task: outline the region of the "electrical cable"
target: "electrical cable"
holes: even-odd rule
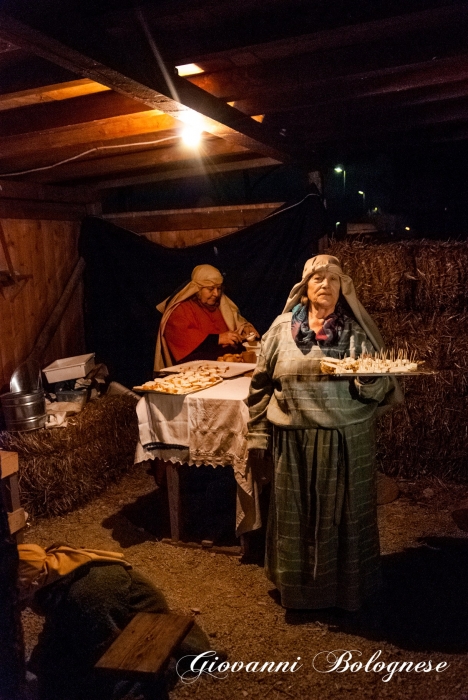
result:
[[[54,168],[66,163],[76,160],[84,156],[97,151],[136,147],[150,145],[154,145],[180,137],[176,135],[156,140],[143,142],[103,146],[94,147],[78,154],[49,165],[15,172],[5,173],[0,173],[0,179],[6,177],[22,175]]]

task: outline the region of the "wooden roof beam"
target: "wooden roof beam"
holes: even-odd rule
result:
[[[0,94],[0,111],[7,110],[51,102],[59,101],[105,91],[109,91],[109,88],[89,79],[84,78],[67,82],[41,86],[15,92]]]
[[[295,36],[262,44],[248,45],[220,52],[196,54],[192,53],[182,54],[175,58],[177,65],[194,63],[201,66],[206,72],[215,71],[230,67],[257,64],[275,59],[282,59],[303,54],[340,48],[368,42],[387,41],[392,38],[400,38],[411,32],[423,33],[434,29],[441,30],[446,27],[455,26],[468,20],[468,8],[465,4],[459,3],[436,8],[365,22],[320,31],[301,36]]]
[[[270,158],[254,158],[225,162],[213,162],[211,158],[208,162],[198,164],[197,166],[174,169],[169,170],[167,169],[156,172],[99,181],[96,182],[94,186],[97,190],[109,189],[158,182],[163,182],[188,178],[208,176],[224,172],[228,172],[280,165],[280,162]]]
[[[106,142],[119,139],[123,149],[127,137],[141,136],[143,141],[151,141],[156,134],[156,139],[170,137],[178,139],[177,123],[173,118],[156,110],[153,111],[127,115],[82,124],[78,124],[59,128],[9,136],[0,139],[0,163],[5,159],[32,154],[49,153],[52,162],[60,160],[60,149],[80,146],[83,151],[95,147],[104,146]],[[156,132],[169,132],[159,134]],[[144,138],[151,134],[150,138]]]
[[[317,144],[339,140],[381,137],[387,138],[387,134],[398,132],[408,132],[415,129],[459,122],[468,121],[468,94],[462,98],[404,108],[387,109],[378,111],[358,112],[346,111],[346,113],[323,113],[320,121],[316,120],[314,131],[309,134],[312,143]],[[310,123],[310,114],[306,112],[303,116],[295,114],[292,118],[298,130]]]
[[[206,208],[199,208],[129,212],[103,215],[103,218],[117,225],[138,233],[143,233],[159,231],[184,230],[240,227],[247,226],[264,218],[280,207],[284,202],[262,204],[223,206],[217,206]]]
[[[162,74],[156,68],[155,59],[149,76],[142,76],[138,62],[134,62],[131,56],[122,56],[121,46],[117,44],[115,49],[118,60],[126,62],[124,71],[112,63],[112,59],[103,59],[98,46],[93,46],[91,51],[87,48],[86,53],[66,45],[14,19],[4,13],[0,13],[0,38],[15,44],[80,75],[96,81],[132,98],[139,100],[154,109],[159,109],[175,118],[184,119],[191,109],[203,115],[203,129],[238,145],[279,160],[290,160],[293,154],[279,134],[272,134],[261,124],[253,120],[178,76],[173,76],[175,87],[178,93],[178,99],[174,99]],[[87,38],[83,36],[82,41],[85,46]]]
[[[54,85],[76,80],[76,73],[65,69],[60,66],[46,60],[39,56],[31,54],[20,49],[13,54],[14,61],[7,61],[6,65],[0,59],[0,95],[4,94],[33,91],[41,88],[44,86]]]
[[[460,31],[457,36],[448,36],[435,30],[432,35],[428,35],[416,42],[376,42],[371,45],[361,45],[357,47],[346,47],[326,52],[314,53],[274,60],[258,65],[235,67],[210,73],[201,73],[185,78],[191,83],[223,100],[230,101],[237,105],[247,100],[251,102],[253,113],[261,113],[263,98],[271,104],[270,90],[277,96],[283,92],[287,94],[291,87],[298,84],[298,76],[300,76],[300,85],[305,90],[317,84],[330,93],[332,81],[364,79],[372,76],[397,74],[411,68],[428,68],[433,60],[451,59],[457,50],[462,54],[466,52],[466,38]]]
[[[12,110],[0,112],[0,138],[29,133],[34,137],[34,133],[78,125],[89,124],[96,121],[135,114],[151,116],[158,114],[163,115],[161,111],[153,110],[141,102],[132,99],[103,87],[104,92],[100,91],[95,94],[73,97],[69,99],[27,106]],[[173,125],[178,123],[172,120]]]
[[[24,182],[19,182],[0,179],[0,199],[39,201],[48,202],[73,203],[89,203],[93,202],[99,197],[94,189],[87,187],[61,187]]]
[[[141,174],[145,171],[155,171],[166,164],[179,163],[190,167],[193,163],[194,158],[193,149],[178,142],[176,144],[164,147],[147,149],[129,153],[124,150],[115,152],[115,155],[94,154],[82,160],[77,160],[64,164],[52,169],[35,172],[22,178],[33,178],[34,182],[77,182],[84,179],[89,180],[97,180],[104,177],[121,175]],[[249,153],[244,147],[229,143],[222,139],[215,138],[210,135],[203,139],[197,149],[197,159],[209,158],[216,156]],[[15,159],[1,164],[4,172],[6,167],[12,170],[19,161]],[[49,163],[51,158],[44,155],[41,160],[35,160],[36,164]],[[26,169],[26,164],[23,160],[16,169]]]
[[[462,82],[468,80],[468,53],[459,56],[425,62],[388,71],[382,70],[364,74],[357,74],[326,81],[317,81],[312,78],[302,81],[300,90],[283,86],[279,88],[273,87],[268,95],[254,96],[234,102],[236,107],[249,115],[258,110],[269,113],[273,112],[301,110],[307,107],[338,103],[388,95],[393,98],[397,92],[401,100],[411,99],[411,92],[420,89],[438,89],[447,94],[452,90],[456,93]]]

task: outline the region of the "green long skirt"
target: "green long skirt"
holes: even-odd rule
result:
[[[273,428],[273,452],[275,471],[267,532],[266,574],[279,590],[282,604],[285,608],[310,609],[337,607],[352,611],[359,609],[364,599],[376,591],[381,582],[379,537],[377,523],[374,425],[372,420],[337,429],[310,429],[304,430]]]

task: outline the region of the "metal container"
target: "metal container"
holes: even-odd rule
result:
[[[29,431],[44,427],[47,419],[44,391],[39,390],[34,392],[12,392],[1,395],[0,398],[5,419],[7,431]]]

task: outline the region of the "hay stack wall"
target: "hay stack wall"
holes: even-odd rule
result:
[[[386,415],[380,422],[378,434],[378,465],[386,474],[409,478],[423,474],[468,482],[466,455],[468,444],[468,425],[466,419],[468,387],[468,243],[415,241],[381,244],[356,241],[333,242],[326,251],[339,258],[345,271],[353,278],[359,298],[375,320],[383,335],[387,346],[409,347],[415,350],[419,359],[438,372],[436,376],[419,376],[400,380],[405,396],[405,404]]]

